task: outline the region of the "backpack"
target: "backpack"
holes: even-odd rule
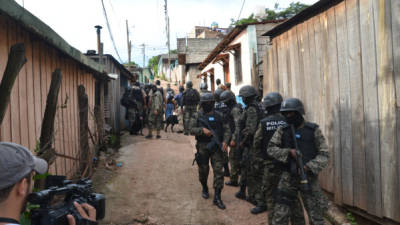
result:
[[[200,99],[200,97],[198,93],[195,89],[191,88],[190,88],[186,90],[184,100],[184,105],[197,105],[199,103]]]
[[[121,105],[127,108],[131,107],[135,107],[136,106],[135,102],[131,99],[131,94],[130,96],[131,90],[128,90],[124,92],[123,96],[120,101]]]
[[[133,88],[131,92],[132,98],[137,102],[139,102],[143,104],[144,103],[142,91],[140,88]]]

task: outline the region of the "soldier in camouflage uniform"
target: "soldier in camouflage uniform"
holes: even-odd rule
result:
[[[158,139],[161,138],[160,133],[161,128],[162,124],[163,114],[163,98],[161,93],[159,89],[154,85],[152,85],[152,90],[150,94],[149,115],[149,134],[145,137],[148,138],[152,138],[152,133],[153,129],[157,129],[157,134],[156,138]]]
[[[186,89],[183,94],[182,97],[182,104],[181,108],[183,109],[183,115],[184,113],[183,119],[184,129],[184,133],[185,135],[189,135],[190,129],[190,119],[197,111],[197,106],[199,102],[200,98],[200,95],[196,89],[193,89],[193,83],[189,80],[186,84]]]
[[[229,109],[225,103],[220,100],[220,96],[223,92],[224,90],[220,88],[216,88],[218,89],[214,91],[214,94],[215,104],[214,109],[215,111],[220,113],[225,116],[223,117],[225,118],[230,110]],[[228,166],[229,161],[229,158],[227,153],[225,154],[224,155],[224,176],[226,177],[230,177],[229,164]]]
[[[282,100],[282,96],[276,92],[271,92],[264,97],[263,106],[266,115],[260,122],[254,138],[254,155],[256,159],[254,163],[259,165],[260,170],[256,172],[258,180],[262,180],[261,184],[255,195],[257,204],[257,206],[251,210],[251,213],[256,214],[261,213],[268,209],[271,212],[268,214],[269,220],[267,221],[272,221],[272,210],[274,207],[274,198],[273,193],[275,193],[281,174],[281,165],[275,161],[267,153],[268,144],[271,138],[277,129],[282,126],[286,126],[285,118],[280,113],[280,108]],[[298,199],[294,199],[292,207],[291,224],[300,225],[305,224],[303,212],[301,204]]]
[[[222,115],[214,111],[214,96],[210,93],[206,93],[201,96],[200,108],[202,108],[190,118],[190,126],[191,128],[190,133],[196,137],[196,147],[197,151],[196,156],[196,160],[198,165],[199,175],[199,180],[202,186],[202,197],[208,200],[209,196],[207,182],[209,171],[209,162],[210,160],[213,169],[215,194],[213,203],[220,209],[225,209],[225,206],[221,199],[221,192],[224,184],[223,169],[223,152],[227,152],[228,145],[231,135],[229,125],[224,121]],[[212,138],[213,132],[222,144],[222,150],[215,142]]]
[[[327,198],[322,192],[318,180],[318,174],[327,166],[329,157],[329,151],[324,137],[318,125],[304,120],[304,110],[302,102],[295,98],[289,98],[282,102],[280,111],[284,115],[289,126],[281,127],[275,132],[269,143],[267,153],[273,158],[283,164],[283,168],[277,191],[277,199],[274,207],[271,225],[287,225],[291,211],[291,206],[299,193],[303,201],[306,210],[309,216],[310,224],[317,225],[321,225],[325,224],[323,217],[324,212],[327,210]],[[292,166],[297,156],[291,126],[294,126],[295,137],[304,162],[304,169],[308,178],[308,190],[300,182],[300,177],[298,173],[298,168]]]
[[[255,205],[255,191],[256,187],[254,186],[260,181],[255,180],[251,170],[252,154],[253,138],[258,126],[259,121],[262,115],[262,112],[259,107],[257,100],[258,94],[255,88],[249,85],[246,85],[241,88],[239,92],[239,96],[241,96],[243,100],[246,105],[246,109],[242,115],[241,122],[244,125],[241,125],[241,134],[240,147],[244,148],[242,156],[241,167],[240,186],[240,190],[234,195],[238,198],[247,200],[251,203]],[[246,199],[246,186],[248,189],[248,196]]]
[[[229,123],[232,134],[232,137],[229,146],[230,146],[229,157],[230,169],[231,167],[230,174],[230,180],[224,184],[231,186],[238,186],[238,178],[240,170],[241,149],[239,148],[238,139],[240,131],[240,119],[242,112],[242,108],[236,103],[236,99],[234,93],[226,89],[220,96],[220,101],[226,105],[228,109],[225,116],[224,116]]]

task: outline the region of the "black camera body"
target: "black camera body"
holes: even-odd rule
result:
[[[70,214],[74,216],[77,225],[86,224],[87,221],[83,218],[80,215],[73,204],[75,202],[82,204],[83,203],[88,203],[96,209],[96,220],[103,219],[105,215],[105,199],[104,195],[93,192],[92,181],[88,179],[81,179],[76,184],[69,180],[60,180],[59,177],[55,176],[55,180],[59,179],[57,182],[51,181],[52,177],[47,177],[46,183],[59,183],[55,186],[52,186],[47,189],[29,195],[28,200],[31,204],[35,204],[40,205],[40,208],[31,210],[31,225],[67,225],[68,221],[66,216]],[[58,203],[54,203],[55,197],[62,198]]]

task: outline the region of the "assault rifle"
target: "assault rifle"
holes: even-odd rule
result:
[[[221,141],[220,143],[219,137],[214,130],[213,130],[208,122],[199,116],[198,119],[199,122],[206,128],[211,131],[212,135],[212,140],[207,145],[207,149],[209,150],[213,150],[216,144],[221,151],[223,147]]]
[[[291,129],[292,136],[295,147],[296,152],[296,156],[295,160],[296,161],[292,160],[291,167],[292,172],[295,172],[300,175],[300,189],[304,192],[309,192],[311,189],[309,185],[308,178],[306,174],[304,169],[303,156],[300,150],[299,150],[297,141],[296,136],[295,129],[293,125],[290,125]]]

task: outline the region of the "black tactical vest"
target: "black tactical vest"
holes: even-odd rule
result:
[[[223,123],[222,116],[218,113],[214,111],[210,114],[204,114],[200,112],[198,114],[199,118],[201,118],[208,123],[209,126],[214,130],[218,137],[221,142],[223,141]],[[204,135],[200,135],[202,136],[196,136],[196,140],[202,142],[210,142],[212,139],[212,137],[208,137]],[[199,121],[198,120],[198,125],[201,127],[207,128],[208,129],[206,125]]]
[[[297,143],[299,149],[303,155],[303,163],[305,164],[316,157],[318,152],[318,151],[315,144],[315,134],[314,136],[315,131],[318,126],[317,124],[306,122],[304,126],[305,127],[295,130]],[[290,126],[288,126],[283,129],[282,139],[281,141],[283,149],[284,148],[295,148],[294,142],[292,136],[292,132]]]
[[[276,114],[269,115],[260,121],[261,127],[262,125],[263,135],[263,139],[262,146],[263,148],[261,152],[259,157],[266,159],[268,158],[267,153],[267,148],[270,140],[277,129],[282,126],[286,126],[285,117],[284,117],[279,113],[274,113]]]

